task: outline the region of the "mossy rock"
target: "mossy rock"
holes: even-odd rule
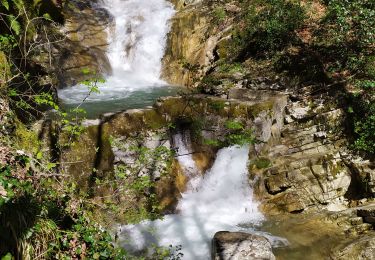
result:
[[[225,38],[218,43],[216,49],[217,47],[216,51],[220,59],[225,59],[230,57],[231,55],[231,49],[230,49],[232,44],[231,41],[231,39],[227,38]]]
[[[5,82],[7,81],[11,74],[10,71],[10,67],[8,63],[7,58],[4,52],[0,51],[0,92],[2,88],[5,87]]]
[[[261,157],[256,159],[251,162],[251,165],[255,166],[258,169],[264,169],[270,167],[272,165],[272,161],[271,163],[270,159],[263,157]]]
[[[40,147],[41,143],[38,137],[38,133],[32,129],[28,129],[24,124],[17,120],[15,122],[16,126],[15,135],[15,143],[16,147],[22,150],[24,150],[31,153],[37,153]]]

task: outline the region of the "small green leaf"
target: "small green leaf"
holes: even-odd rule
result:
[[[15,32],[16,35],[19,35],[21,30],[21,26],[19,22],[18,22],[14,16],[9,16],[10,24],[11,29]]]
[[[47,20],[52,21],[52,19],[50,15],[51,14],[46,13],[44,15],[43,13],[43,18],[45,18]]]
[[[90,69],[88,68],[83,68],[82,71],[82,73],[86,75],[91,73]]]
[[[9,4],[7,0],[1,0],[2,5],[4,6],[7,11],[9,11]]]
[[[47,169],[50,170],[56,167],[57,165],[58,164],[49,162],[47,165]]]
[[[37,160],[41,160],[43,157],[43,153],[40,151],[39,151],[36,156]]]

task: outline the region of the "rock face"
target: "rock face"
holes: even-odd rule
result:
[[[94,1],[83,0],[85,1],[71,1],[61,9],[64,17],[64,25],[53,28],[45,35],[38,35],[38,37],[49,43],[38,47],[31,59],[32,61],[41,66],[44,71],[56,78],[49,79],[49,83],[55,85],[59,88],[70,86],[87,79],[92,79],[96,74],[101,75],[112,72],[106,55],[106,51],[108,44],[108,37],[107,30],[111,23],[111,18],[109,13],[103,9]],[[84,72],[85,71],[90,71],[90,73]]]
[[[212,260],[254,260],[258,259],[267,260],[272,260],[276,259],[272,251],[271,243],[264,237],[257,235],[240,232],[236,232],[220,231],[215,234],[212,243]]]
[[[110,14],[104,9],[99,7],[95,2],[85,1],[67,7],[64,11],[65,19],[64,27],[60,30],[67,36],[65,42],[60,46],[59,55],[56,60],[58,71],[59,82],[61,87],[69,85],[73,85],[82,80],[95,74],[103,75],[111,72],[111,68],[108,60],[106,54],[108,43],[108,28],[111,22]],[[82,72],[83,69],[92,71],[88,75]]]
[[[362,217],[364,222],[371,224],[375,226],[375,205],[371,205],[373,206],[364,207],[360,209],[357,210],[357,215],[360,217]]]
[[[343,110],[322,105],[319,101],[311,101],[290,102],[286,110],[285,122],[279,142],[268,147],[268,151],[263,155],[270,160],[270,164],[260,168],[256,166],[256,160],[251,167],[250,173],[255,180],[255,193],[262,202],[262,209],[269,214],[276,214],[280,212],[296,213],[311,208],[326,208],[330,210],[339,210],[345,208],[351,200],[359,199],[366,196],[366,192],[370,190],[369,184],[361,175],[369,177],[362,169],[367,167],[364,161],[360,159],[353,167],[349,162],[355,162],[346,148],[347,143],[340,132],[345,116]],[[361,170],[357,169],[362,166]]]
[[[214,15],[215,5],[214,1],[191,0],[175,0],[171,2],[176,6],[177,12],[171,21],[171,30],[167,38],[167,43],[166,52],[163,61],[163,66],[161,76],[163,79],[172,84],[183,85],[190,87],[208,71],[219,54],[217,50],[219,43],[224,42],[228,37],[228,31],[231,27],[232,21],[231,19],[221,24],[214,20]]]
[[[207,7],[201,4],[191,4],[176,13],[176,14],[171,21],[171,30],[168,35],[166,51],[163,60],[163,66],[161,75],[163,79],[172,84],[181,85],[187,85],[191,84],[193,75],[189,75],[192,73],[198,73],[195,71],[190,73],[184,64],[201,65],[207,63],[206,50],[206,36],[209,26],[208,16],[206,13],[208,12]]]

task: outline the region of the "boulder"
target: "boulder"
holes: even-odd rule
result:
[[[243,260],[264,259],[262,260],[271,259],[276,259],[273,253],[271,244],[265,237],[257,235],[242,232],[238,232],[218,231],[214,236],[212,242],[212,260]]]

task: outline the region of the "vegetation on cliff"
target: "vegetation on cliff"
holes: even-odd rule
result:
[[[215,63],[216,68],[208,73],[202,81],[202,86],[220,84],[220,78],[229,73],[227,67],[242,67],[242,69],[232,70],[230,74],[240,73],[247,74],[250,79],[257,76],[266,76],[270,78],[287,78],[289,85],[302,89],[313,86],[315,94],[327,92],[333,95],[343,96],[346,108],[349,114],[350,135],[353,139],[353,148],[371,155],[375,152],[374,120],[375,58],[375,3],[369,0],[341,1],[332,0],[320,1],[252,0],[243,0],[238,2],[223,1],[215,7],[212,15],[219,29],[233,23],[231,31],[231,37],[220,42],[217,49],[218,59]]]

